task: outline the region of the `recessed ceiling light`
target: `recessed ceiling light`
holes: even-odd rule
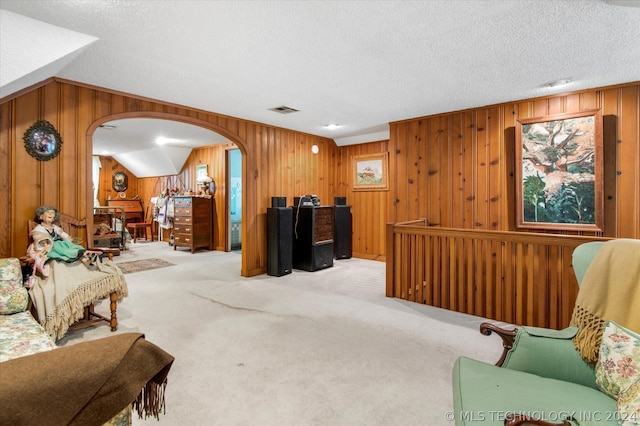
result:
[[[109,151],[105,150],[104,150],[100,153],[103,155],[108,155],[109,153]]]
[[[568,84],[572,82],[572,78],[561,78],[563,79],[553,80],[555,81],[550,81],[544,84],[545,87],[553,88],[563,86]]]
[[[334,130],[340,128],[341,126],[342,125],[332,123],[325,126],[326,128],[330,130]]]
[[[155,141],[157,145],[162,145],[170,143],[182,143],[186,142],[184,140],[168,138],[160,136],[161,137],[157,137]]]

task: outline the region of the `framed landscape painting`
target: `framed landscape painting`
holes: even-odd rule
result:
[[[541,117],[537,118],[518,120],[516,126],[516,187],[517,217],[516,224],[518,228],[599,231],[603,231],[603,160],[602,137],[602,113],[598,110]]]
[[[360,155],[353,156],[353,162],[352,166],[353,172],[353,191],[381,191],[388,190],[388,153],[384,153]]]
[[[207,176],[208,171],[207,170],[207,164],[202,164],[204,165],[197,165],[196,168],[196,181],[200,178],[206,176]]]

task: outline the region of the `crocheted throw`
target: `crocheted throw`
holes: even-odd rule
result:
[[[591,364],[595,364],[598,360],[599,350],[605,323],[610,320],[636,332],[640,332],[640,240],[628,239],[617,239],[606,242],[599,250],[586,272],[579,292],[576,301],[570,325],[577,326],[579,330],[573,340],[574,345],[584,359]]]
[[[128,289],[126,281],[122,273],[115,264],[107,260],[101,262],[98,258],[94,265],[87,266],[80,261],[69,263],[54,261],[50,263],[50,272],[47,277],[37,276],[33,286],[29,291],[30,297],[37,311],[37,319],[48,334],[57,340],[63,337],[71,324],[83,317],[84,313],[84,307],[100,299],[108,298],[111,292],[116,292],[118,302],[128,295]]]

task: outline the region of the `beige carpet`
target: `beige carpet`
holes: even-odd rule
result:
[[[176,357],[166,391],[166,413],[159,421],[134,419],[134,425],[328,425],[452,425],[445,414],[452,409],[451,370],[456,357],[463,355],[494,363],[502,352],[499,338],[482,336],[478,331],[479,318],[385,297],[385,263],[354,259],[336,261],[334,267],[311,273],[297,270],[283,277],[260,276],[246,279],[240,276],[241,255],[236,253],[176,250],[161,242],[139,243],[119,255],[118,262],[160,258],[176,265],[127,275],[130,296],[118,308],[119,332],[138,331]],[[107,324],[69,332],[58,344],[65,345],[110,335]],[[96,309],[100,312],[108,312],[108,304],[101,302]]]

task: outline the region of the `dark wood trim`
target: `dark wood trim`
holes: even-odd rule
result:
[[[494,364],[499,367],[502,367],[506,357],[508,351],[512,349],[518,329],[516,327],[512,330],[507,330],[497,326],[491,323],[483,322],[480,326],[480,332],[484,335],[488,336],[494,333],[498,335],[502,339],[503,343],[503,352],[499,360]]]
[[[523,426],[527,425],[538,426],[571,426],[572,424],[569,420],[565,420],[561,423],[557,423],[547,422],[542,420],[534,419],[528,416],[521,414],[508,414],[505,419],[504,424],[506,426]]]
[[[50,83],[57,79],[53,77],[47,79],[42,81],[20,90],[5,97],[0,100],[0,104],[10,101],[32,91],[37,89]]]

